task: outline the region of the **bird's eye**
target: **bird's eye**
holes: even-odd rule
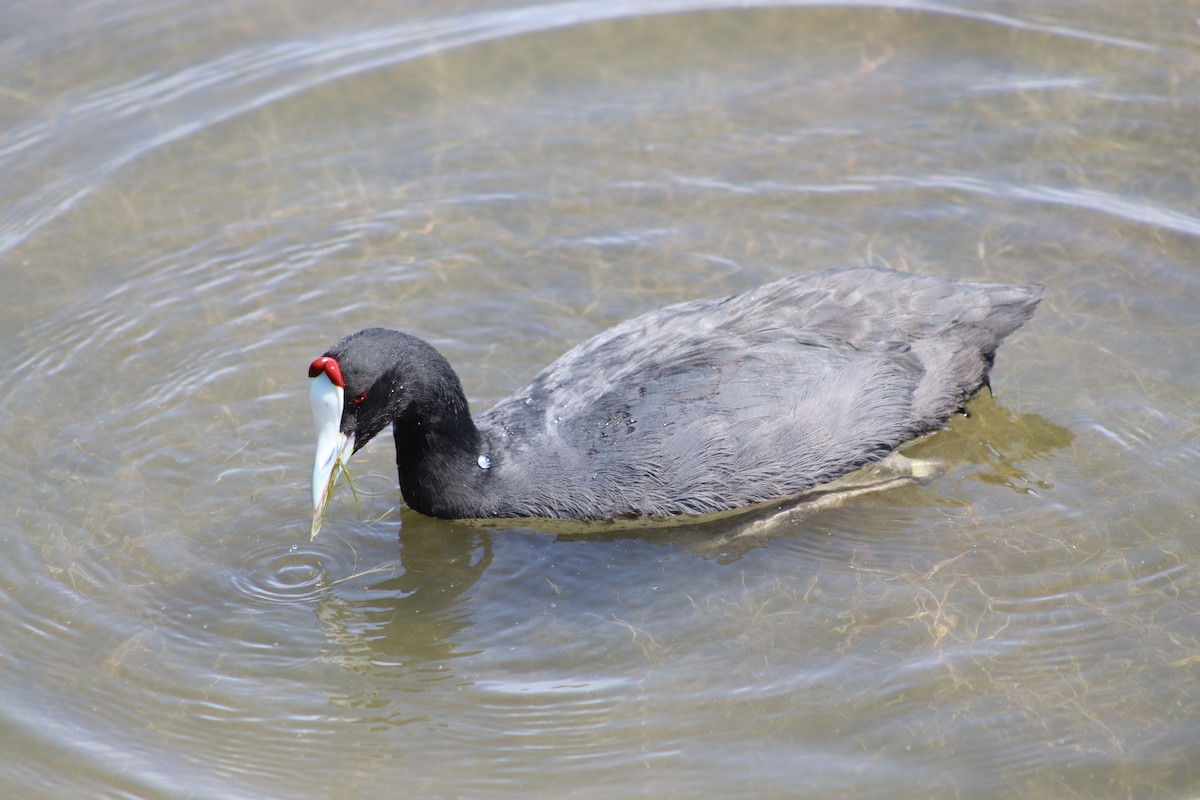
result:
[[[352,399],[351,402],[356,405],[360,404],[367,399],[367,391],[363,391],[362,393]]]

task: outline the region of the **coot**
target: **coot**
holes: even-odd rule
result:
[[[529,384],[473,420],[459,379],[445,358],[426,342],[407,333],[370,327],[340,340],[309,366],[310,393],[318,437],[313,477],[314,536],[342,463],[392,423],[402,497],[413,510],[443,519],[540,518],[583,520],[708,514],[802,493],[881,459],[905,442],[939,428],[987,382],[995,351],[1002,341],[1031,317],[1045,287],[978,283],[865,268],[785,277],[743,294],[677,304],[632,318],[576,346],[535,376]]]

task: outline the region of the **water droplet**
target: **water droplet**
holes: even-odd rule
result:
[[[482,454],[478,456],[477,461],[478,466],[482,469],[489,469],[491,465],[491,458],[489,454]]]

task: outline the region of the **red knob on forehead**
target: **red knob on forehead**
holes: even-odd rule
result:
[[[334,385],[345,388],[339,364],[334,358],[327,356],[321,356],[314,360],[310,366],[309,371],[309,378],[315,378],[323,372],[327,375],[329,379]]]

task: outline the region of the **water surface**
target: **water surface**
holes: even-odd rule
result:
[[[9,514],[1,525],[2,794],[7,797],[1188,797],[1200,794],[1200,616],[1198,308],[1200,37],[1193,6],[1182,2],[735,3],[685,2],[167,2],[13,4],[0,11],[0,282],[8,378],[0,392]],[[709,527],[562,537],[530,529],[482,530],[423,518],[400,507],[387,438],[356,457],[361,503],[340,495],[317,542],[309,544],[307,364],[338,336],[370,324],[400,327],[427,337],[456,365],[477,410],[507,395],[567,347],[629,316],[670,302],[748,289],[787,273],[866,263],[967,278],[1047,284],[1039,316],[1000,351],[989,396],[916,449],[950,464],[946,476],[829,510],[752,541],[729,542]]]

